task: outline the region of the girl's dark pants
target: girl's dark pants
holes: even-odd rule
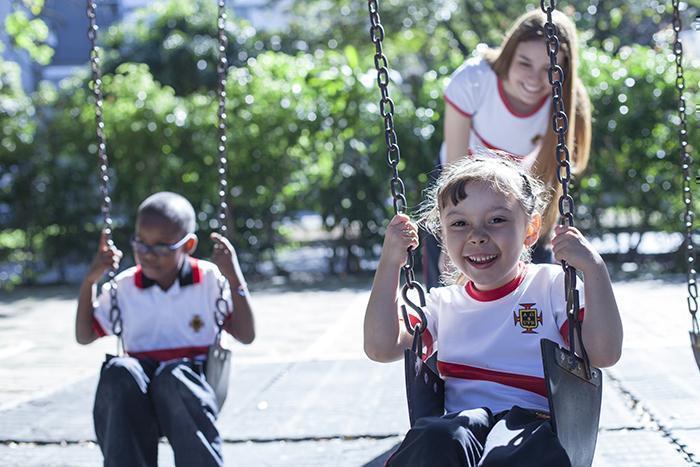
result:
[[[441,417],[427,417],[419,419],[398,448],[386,463],[386,467],[435,467],[482,467],[571,467],[569,458],[556,437],[547,418],[541,414],[515,406],[511,410],[498,413],[494,416],[488,409],[483,408],[448,414]]]

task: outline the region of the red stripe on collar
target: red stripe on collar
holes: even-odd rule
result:
[[[478,301],[483,302],[494,301],[506,296],[515,290],[523,281],[527,273],[527,267],[524,263],[519,263],[518,268],[518,272],[515,278],[502,286],[495,289],[487,290],[478,290],[472,281],[469,281],[465,286],[465,290],[470,297]]]
[[[502,101],[509,112],[514,116],[518,118],[527,118],[532,116],[538,112],[544,106],[548,99],[548,96],[545,95],[540,102],[536,104],[532,110],[528,112],[519,112],[514,108],[507,95],[503,86],[502,80],[499,78],[497,81],[498,87],[498,91]]]
[[[142,269],[140,265],[136,265],[136,271],[134,275],[134,282],[136,287],[140,289],[147,288],[144,284],[144,279],[145,277],[143,273]]]
[[[202,273],[196,258],[188,257],[184,262],[178,273],[177,279],[181,287],[194,284],[199,284],[202,280]],[[144,275],[141,266],[137,264],[134,276],[134,285],[138,288],[143,290],[157,284],[154,280]]]
[[[190,267],[191,265],[192,279],[192,283],[195,284],[200,283],[202,274],[197,259],[192,257],[189,257]]]

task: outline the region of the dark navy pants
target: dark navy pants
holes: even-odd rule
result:
[[[419,419],[398,448],[387,461],[386,467],[399,467],[403,466],[422,467],[571,467],[569,458],[556,437],[547,418],[537,413],[515,406],[510,410],[493,415],[489,410],[483,408],[448,414],[441,417],[427,417]]]
[[[112,357],[103,364],[97,389],[93,413],[96,436],[104,457],[104,466],[124,467],[157,466],[159,437],[165,435],[173,449],[176,466],[222,466],[222,442],[215,424],[218,410],[213,390],[206,381],[199,365],[186,360],[163,363],[139,360],[131,357]]]

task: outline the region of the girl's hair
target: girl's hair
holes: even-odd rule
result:
[[[563,84],[563,98],[568,119],[567,143],[571,156],[573,174],[578,175],[584,171],[588,163],[591,141],[591,104],[586,90],[578,76],[578,42],[575,24],[564,13],[554,10],[553,17],[560,43],[560,54],[563,58],[561,63],[565,76]],[[519,43],[536,40],[545,41],[544,26],[547,17],[539,8],[524,14],[517,19],[507,33],[499,49],[492,49],[486,52],[485,57],[498,77],[502,79],[506,78]],[[561,190],[557,182],[558,162],[555,152],[557,137],[549,125],[531,172],[540,180],[556,190],[558,196]],[[558,211],[555,203],[551,203],[543,216],[543,233],[548,233],[556,221]]]
[[[419,223],[430,233],[440,239],[443,235],[440,214],[449,204],[454,206],[466,198],[465,187],[471,183],[486,183],[494,190],[506,196],[515,198],[529,218],[535,214],[543,214],[550,200],[549,191],[545,185],[520,165],[514,162],[514,157],[507,152],[482,149],[474,156],[468,156],[445,168],[436,182],[427,189],[425,200],[420,207],[418,215]],[[460,282],[461,274],[455,267],[442,278],[445,283]],[[529,260],[529,250],[524,250],[522,260]]]

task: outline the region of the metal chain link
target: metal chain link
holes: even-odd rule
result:
[[[217,28],[218,34],[217,90],[218,100],[218,152],[219,164],[218,168],[219,182],[219,188],[218,233],[226,238],[227,231],[227,215],[228,205],[226,201],[228,183],[226,178],[228,161],[227,157],[226,112],[226,89],[228,62],[226,54],[227,50],[228,40],[226,33],[226,23],[227,17],[225,9],[225,0],[217,0],[218,4]],[[223,329],[224,321],[229,314],[229,304],[224,298],[224,292],[227,280],[222,276],[219,280],[219,297],[216,303],[215,318],[219,331]]]
[[[407,206],[405,191],[405,185],[399,174],[398,166],[401,160],[400,150],[394,124],[394,116],[395,106],[393,101],[390,97],[388,87],[390,79],[389,78],[388,61],[383,52],[382,42],[385,34],[380,18],[378,0],[368,0],[368,5],[370,20],[370,37],[375,47],[374,64],[377,71],[377,81],[381,96],[379,103],[380,113],[384,120],[385,139],[387,147],[386,158],[391,171],[390,185],[394,210],[396,214],[402,214],[406,212]],[[425,305],[425,292],[421,285],[415,280],[414,263],[414,248],[408,248],[406,263],[403,267],[404,283],[402,290],[402,295],[406,304],[416,312],[421,319],[421,323],[414,328],[410,324],[404,307],[402,307],[406,327],[412,335],[416,330],[422,334],[428,322],[422,309]],[[415,290],[418,296],[418,305],[408,298],[408,289]]]
[[[695,216],[692,204],[691,174],[692,158],[688,151],[688,134],[686,118],[686,104],[684,95],[685,85],[683,65],[683,48],[680,36],[682,27],[679,8],[679,0],[672,0],[673,12],[673,24],[674,38],[673,51],[675,56],[676,70],[676,88],[678,92],[679,139],[680,156],[683,173],[683,200],[685,209],[684,218],[686,252],[685,252],[688,294],[687,303],[692,319],[693,333],[700,333],[697,317],[698,305],[698,294],[695,265],[695,248],[692,236],[692,230]]]
[[[559,212],[562,219],[562,223],[570,227],[574,227],[574,200],[570,193],[571,171],[570,154],[566,142],[566,135],[568,128],[568,119],[565,108],[563,96],[563,85],[565,78],[564,70],[557,62],[557,56],[560,46],[560,42],[552,16],[556,8],[556,0],[549,0],[548,5],[546,0],[540,0],[540,5],[547,18],[544,28],[546,47],[550,63],[548,74],[549,83],[552,87],[552,100],[553,104],[552,121],[552,127],[557,136],[556,156],[558,163],[557,178],[562,187],[562,193],[559,198],[558,203]],[[576,353],[576,336],[581,348],[579,353],[583,357],[586,373],[590,378],[590,367],[581,335],[581,323],[578,316],[579,308],[579,295],[576,286],[577,277],[575,268],[563,261],[561,261],[565,276],[565,292],[567,304],[567,315],[569,322],[569,343],[571,352]]]
[[[90,62],[92,73],[92,88],[95,106],[95,112],[97,147],[99,161],[100,179],[99,185],[102,196],[101,210],[103,217],[103,229],[109,249],[114,246],[113,235],[113,222],[111,216],[111,207],[109,165],[106,147],[106,140],[104,132],[102,83],[101,64],[97,44],[97,33],[99,28],[96,23],[96,2],[92,0],[87,0],[86,12],[89,22],[87,33],[90,44]],[[118,339],[117,354],[121,356],[124,349],[122,336],[123,326],[121,311],[117,297],[116,269],[113,265],[108,272],[110,288],[110,306],[109,317],[113,333]]]

